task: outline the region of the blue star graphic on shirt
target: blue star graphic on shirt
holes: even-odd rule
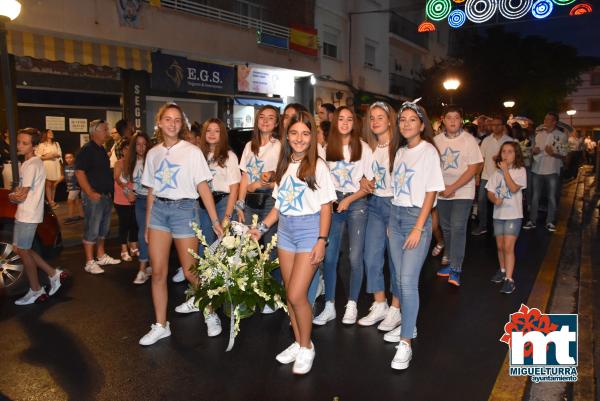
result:
[[[397,197],[402,194],[406,194],[410,195],[410,188],[412,179],[416,171],[408,168],[403,161],[394,172],[394,180],[393,184],[394,190],[394,195]]]
[[[140,168],[133,177],[134,188],[135,192],[138,192],[144,189],[141,183],[142,177],[142,171]]]
[[[447,147],[443,154],[441,154],[440,160],[441,158],[443,170],[452,169],[457,169],[459,161],[460,151],[455,151],[449,147]]]
[[[375,188],[378,189],[386,189],[385,177],[386,175],[386,168],[378,163],[378,161],[374,161],[372,165],[372,169],[374,174],[375,180]]]
[[[352,174],[354,167],[350,168],[348,167],[353,166],[353,162],[347,162],[342,160],[336,162],[335,166],[331,170],[331,172],[341,188],[345,188],[347,184],[352,184]]]
[[[278,192],[277,200],[279,201],[279,209],[282,214],[290,210],[295,211],[301,211],[303,206],[302,199],[304,193],[306,189],[306,184],[300,181],[296,181],[292,176],[288,176],[282,185]]]
[[[512,198],[512,194],[507,185],[504,179],[501,180],[496,187],[495,192],[496,197],[503,199],[510,199]]]
[[[264,161],[261,160],[254,156],[246,164],[247,173],[249,176],[251,182],[258,181],[261,177],[264,167]]]
[[[161,163],[158,169],[155,174],[155,179],[159,181],[162,185],[158,192],[162,192],[166,189],[177,189],[177,176],[180,171],[181,167],[180,165],[170,163],[168,160],[164,159]]]

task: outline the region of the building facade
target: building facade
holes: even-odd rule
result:
[[[592,135],[596,140],[600,140],[600,66],[597,66],[589,71],[581,75],[581,83],[575,92],[569,95],[566,100],[566,106],[560,116],[561,120],[572,125],[578,131],[585,135]],[[567,110],[575,110],[575,114],[571,116],[566,113]]]

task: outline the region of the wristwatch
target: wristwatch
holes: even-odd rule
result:
[[[326,247],[329,243],[328,237],[326,236],[320,236],[316,239],[319,240],[324,240],[325,242]]]

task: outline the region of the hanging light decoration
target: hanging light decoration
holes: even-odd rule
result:
[[[568,5],[574,2],[576,0],[552,0],[556,5],[563,6]]]
[[[423,21],[418,27],[418,32],[432,32],[436,31],[435,25],[432,23],[428,21]]]
[[[593,12],[592,11],[592,7],[590,4],[586,3],[576,4],[570,11],[569,14],[571,16],[576,16],[585,14]]]
[[[493,17],[496,12],[498,8],[498,2],[495,0],[467,0],[465,4],[465,10],[467,18],[471,21],[475,23],[482,23],[487,21]]]
[[[460,4],[465,2],[465,0],[453,0],[455,3]]]
[[[453,28],[458,28],[462,26],[465,22],[466,21],[466,17],[465,12],[460,9],[456,9],[452,11],[448,17],[448,24]]]
[[[452,8],[452,4],[450,0],[428,0],[426,4],[426,14],[429,19],[436,21],[440,21],[448,17],[450,13]]]
[[[533,4],[533,0],[505,0],[499,2],[499,11],[502,16],[507,19],[519,19],[525,16],[531,9]]]
[[[532,10],[532,14],[535,18],[540,19],[546,18],[552,13],[553,9],[553,3],[549,0],[537,0],[533,5]]]

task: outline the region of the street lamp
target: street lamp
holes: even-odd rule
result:
[[[21,10],[21,5],[19,1],[15,0],[2,0],[0,3],[0,72],[2,79],[2,84],[6,105],[6,111],[7,125],[10,141],[10,151],[12,170],[12,188],[17,187],[19,182],[19,176],[16,143],[16,132],[15,109],[12,74],[9,57],[7,49],[7,32],[5,23],[18,17]]]
[[[504,100],[503,104],[505,108],[511,108],[515,106],[515,101],[509,100],[505,101]]]
[[[574,109],[570,109],[572,110],[567,110],[566,113],[569,117],[570,115],[570,124],[572,128],[573,126],[573,116],[575,115],[577,111]]]
[[[457,90],[459,87],[461,83],[458,79],[454,78],[448,78],[450,79],[446,79],[443,83],[444,88],[449,92],[450,96],[450,104],[453,104],[453,92]]]

